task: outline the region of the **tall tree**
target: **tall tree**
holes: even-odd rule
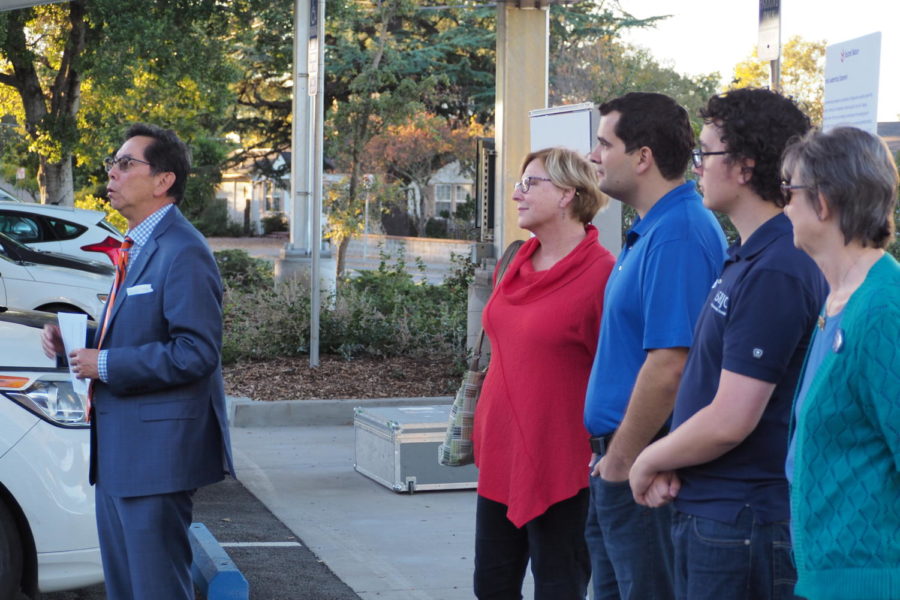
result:
[[[613,39],[599,39],[591,44],[582,44],[554,60],[551,78],[550,93],[551,103],[563,104],[589,101],[602,102],[632,91],[652,91],[666,94],[674,98],[687,109],[693,119],[697,119],[698,110],[717,89],[719,77],[718,72],[692,77],[679,74],[671,68],[661,64],[645,49],[628,45]]]
[[[178,120],[172,116],[195,100],[209,104],[198,112],[211,117],[222,112],[222,104],[215,105],[215,99],[227,103],[230,95],[225,84],[231,77],[221,44],[229,27],[228,13],[217,0],[172,0],[165,2],[145,2],[141,0],[74,0],[68,3],[39,6],[0,14],[0,82],[14,90],[16,98],[0,107],[21,125],[30,150],[39,157],[38,177],[42,202],[71,204],[74,196],[73,156],[83,163],[98,158],[93,154],[104,151],[120,136],[123,119],[151,119],[169,126]],[[209,124],[195,114],[181,122],[199,128]],[[81,111],[90,96],[92,117],[85,117]]]
[[[807,41],[799,36],[792,36],[782,48],[781,75],[781,89],[782,93],[793,98],[815,124],[821,125],[824,107],[824,65],[826,44],[825,40],[815,41]],[[736,65],[729,89],[748,87],[769,87],[770,83],[769,61],[760,61],[755,48],[751,56]]]
[[[365,147],[365,165],[369,171],[386,173],[405,184],[411,185],[417,190],[418,204],[415,216],[418,221],[417,226],[420,231],[424,230],[427,198],[426,187],[435,171],[454,161],[459,161],[462,172],[471,172],[475,156],[475,143],[477,138],[486,134],[485,128],[473,119],[467,127],[453,127],[445,118],[426,112],[413,115],[401,123],[389,126],[381,133],[373,137]]]

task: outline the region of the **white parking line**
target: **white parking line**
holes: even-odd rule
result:
[[[302,547],[301,543],[295,542],[224,542],[219,545],[225,547]]]

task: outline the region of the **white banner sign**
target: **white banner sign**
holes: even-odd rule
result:
[[[831,45],[826,48],[823,130],[828,130],[840,126],[851,126],[864,130],[877,135],[877,113],[881,40],[881,33],[877,32],[863,37]]]

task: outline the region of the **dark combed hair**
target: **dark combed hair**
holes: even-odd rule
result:
[[[620,116],[615,129],[616,136],[623,140],[627,153],[643,147],[649,147],[653,153],[654,159],[662,176],[668,180],[673,180],[684,176],[694,145],[694,135],[687,111],[670,97],[659,93],[632,92],[601,104],[600,111],[602,116],[614,111],[619,112]]]
[[[136,123],[129,127],[125,135],[125,140],[138,136],[150,137],[154,140],[145,150],[145,158],[150,164],[152,174],[171,172],[175,174],[175,181],[169,189],[169,195],[174,198],[175,204],[179,204],[183,198],[186,182],[191,166],[191,157],[189,148],[177,135],[174,131],[150,124]]]
[[[745,88],[710,97],[705,108],[700,109],[701,118],[719,128],[730,160],[750,159],[754,161],[750,183],[751,189],[762,198],[780,207],[784,207],[784,200],[780,190],[780,166],[781,156],[789,141],[805,134],[811,127],[810,120],[791,99],[766,89],[756,88]]]

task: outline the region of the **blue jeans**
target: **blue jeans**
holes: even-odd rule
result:
[[[672,578],[671,507],[667,506],[655,510],[635,504],[628,481],[610,482],[590,476],[590,504],[585,531],[585,535],[591,558],[594,600],[670,600],[674,598]]]
[[[675,588],[678,599],[703,600],[778,600],[795,598],[793,590],[796,579],[796,571],[793,562],[788,521],[762,524],[756,521],[752,509],[746,506],[739,514],[735,523],[728,523],[675,511],[672,529],[672,535],[675,551]]]

